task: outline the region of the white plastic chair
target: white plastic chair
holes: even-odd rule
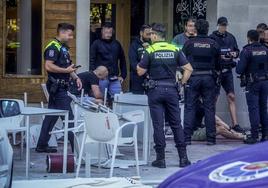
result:
[[[13,108],[14,109],[10,108],[12,112],[7,116],[4,114],[1,115],[4,116],[0,118],[0,129],[5,131],[8,133],[12,133],[13,137],[13,141],[14,143],[16,133],[20,132],[21,134],[21,156],[20,156],[22,159],[23,149],[23,140],[24,134],[26,131],[26,127],[22,126],[23,116],[24,115],[20,115],[21,110],[24,108],[24,103],[22,100],[14,99],[10,99],[0,98],[0,104],[2,104],[2,102],[9,102],[9,104],[14,104]]]
[[[82,157],[84,150],[85,144],[90,143],[104,143],[113,145],[112,159],[111,164],[110,173],[109,177],[113,177],[113,172],[115,161],[116,153],[119,141],[120,134],[123,128],[129,126],[134,126],[133,130],[133,134],[132,138],[134,143],[135,155],[137,174],[139,177],[139,163],[138,156],[137,133],[137,124],[133,122],[128,122],[120,126],[118,118],[116,114],[110,112],[106,113],[100,112],[96,113],[89,111],[87,111],[83,114],[85,123],[85,133],[83,137],[82,143],[77,166],[76,176],[78,178],[81,165]],[[85,161],[90,163],[90,157],[86,157],[87,161]]]
[[[11,187],[12,182],[12,178],[13,172],[12,174],[13,168],[13,151],[6,133],[0,129],[0,187]]]
[[[42,83],[44,84],[41,84],[41,88],[42,88],[44,94],[47,101],[48,103],[49,99],[49,94],[47,89],[46,84]]]

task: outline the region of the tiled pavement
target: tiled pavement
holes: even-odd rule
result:
[[[172,138],[167,138],[167,145],[166,153],[167,169],[162,169],[154,168],[150,166],[150,162],[155,158],[154,152],[152,149],[149,165],[143,166],[140,167],[141,176],[142,180],[160,180],[160,181],[164,179],[176,171],[180,170],[179,165],[179,160],[178,155],[173,142]],[[190,160],[194,163],[199,160],[205,159],[209,157],[225,151],[244,146],[242,141],[231,140],[227,140],[223,138],[219,137],[217,140],[217,145],[211,146],[207,146],[205,142],[193,142],[192,145],[188,146],[188,153]],[[69,178],[73,178],[75,173],[69,173],[66,175],[56,173],[46,173],[46,154],[42,153],[37,153],[33,150],[31,150],[31,158],[30,179],[46,179]],[[19,147],[14,147],[14,180],[21,180],[25,179],[25,154],[21,161],[19,155],[20,151]],[[135,167],[131,167],[127,169],[115,169],[114,174],[116,176],[121,176],[128,177],[135,176]],[[99,169],[96,167],[91,167],[91,177],[108,177],[109,170],[104,168]],[[133,150],[124,148],[122,151],[122,153],[126,154],[126,157],[130,157],[134,156]],[[83,165],[80,173],[82,178],[85,176],[85,169]],[[63,151],[62,150],[62,143],[59,147],[59,152]]]

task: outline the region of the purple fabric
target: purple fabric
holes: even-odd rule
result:
[[[243,147],[214,156],[202,161],[196,163],[184,169],[177,172],[168,178],[162,183],[159,186],[159,188],[268,188],[268,142],[264,142],[256,145]]]

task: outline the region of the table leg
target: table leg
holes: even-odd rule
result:
[[[147,116],[149,116],[148,111],[146,114],[145,112],[144,123],[143,138],[143,159],[147,165],[148,161],[148,146],[149,142],[148,139],[149,141],[148,135],[149,137],[148,132],[149,132],[148,128],[149,130],[149,125],[148,121],[149,117]]]
[[[63,158],[63,174],[66,174],[67,172],[67,158],[68,142],[68,123],[69,115],[67,111],[65,114],[64,134],[64,143]]]
[[[28,180],[29,176],[29,168],[30,154],[29,141],[30,143],[29,139],[30,141],[29,134],[30,136],[29,121],[29,116],[24,117],[27,119],[25,121],[26,125],[26,177]]]

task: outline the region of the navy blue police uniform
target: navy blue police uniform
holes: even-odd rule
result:
[[[263,133],[262,137],[264,140],[268,140],[268,117],[267,110],[268,88],[268,48],[264,46],[258,42],[254,42],[254,43],[246,45],[243,49],[240,55],[240,60],[237,65],[236,70],[237,73],[245,76],[247,81],[246,88],[246,99],[248,107],[249,116],[251,127],[251,134],[252,140],[256,142],[259,136],[258,133],[259,125],[262,124]]]
[[[48,71],[48,79],[46,84],[49,94],[48,108],[54,109],[69,110],[69,120],[74,118],[71,108],[70,104],[72,99],[67,95],[68,85],[70,77],[70,73],[53,73]],[[45,60],[53,61],[55,65],[62,68],[66,68],[71,65],[72,62],[70,58],[69,51],[67,46],[56,39],[51,40],[45,48],[44,57]],[[46,116],[43,122],[40,135],[37,146],[37,149],[44,149],[48,147],[48,142],[50,138],[50,134],[49,134],[52,130],[59,117],[57,116]],[[74,136],[70,131],[68,137],[73,150],[73,142]],[[70,122],[69,127],[74,127]]]
[[[206,35],[198,35],[198,36],[186,42],[183,48],[183,51],[193,68],[193,72],[185,88],[185,100],[184,123],[184,134],[186,143],[190,144],[194,126],[196,118],[196,110],[201,97],[205,111],[205,116],[206,134],[208,143],[214,144],[216,142],[215,137],[216,137],[215,118],[215,102],[216,94],[215,90],[216,84],[214,71],[219,68],[218,59],[220,55],[220,49],[216,41],[210,38]]]
[[[146,69],[150,79],[155,82],[155,87],[148,90],[148,101],[154,130],[154,134],[153,136],[155,145],[154,148],[157,154],[163,154],[166,146],[164,131],[164,117],[167,120],[173,132],[174,136],[174,140],[177,148],[185,147],[183,131],[181,124],[180,113],[179,101],[178,96],[178,90],[176,89],[175,82],[176,82],[175,73],[177,67],[186,65],[188,62],[185,57],[183,53],[177,50],[176,46],[170,44],[166,42],[157,42],[147,48],[139,65],[141,68]]]
[[[136,69],[137,65],[141,60],[141,58],[145,50],[143,43],[139,38],[135,38],[137,39],[134,39],[129,48],[129,52],[130,70],[130,91],[135,94],[144,94],[145,90],[143,86],[145,76],[141,76],[141,77],[137,75],[137,71]]]
[[[235,63],[232,57],[230,60],[225,60],[220,58],[219,60],[220,62],[221,80],[220,84],[217,88],[217,95],[221,94],[220,93],[221,85],[227,94],[232,93],[234,93],[234,85],[232,69],[236,66],[236,61]],[[223,55],[227,57],[230,57],[230,52],[236,52],[238,58],[239,54],[239,49],[235,37],[230,33],[229,32],[221,33],[219,31],[215,31],[209,36],[217,42],[220,47],[221,53],[221,55]]]

